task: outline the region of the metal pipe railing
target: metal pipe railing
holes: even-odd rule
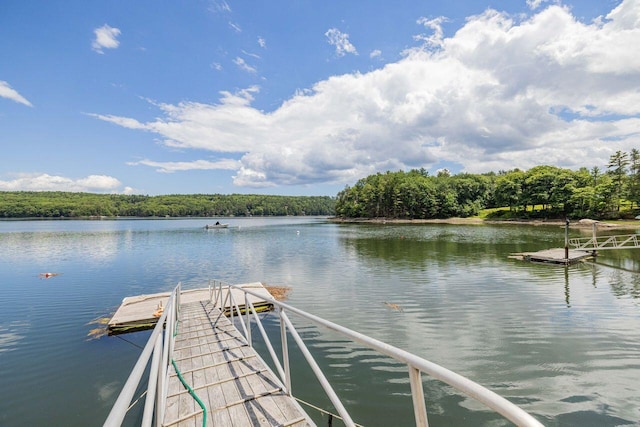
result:
[[[150,426],[152,422],[153,418],[156,399],[155,400],[155,395],[159,381],[158,378],[160,375],[160,360],[162,352],[162,336],[159,334],[155,341],[153,355],[150,370],[149,381],[147,391],[147,398],[145,399],[145,403],[141,426]]]
[[[297,343],[328,396],[344,420],[346,425],[353,425],[353,422],[333,391],[286,314],[285,311],[295,314],[309,321],[346,337],[353,341],[406,364],[409,370],[409,375],[416,422],[416,426],[428,427],[427,417],[423,386],[420,374],[424,373],[451,386],[461,392],[483,404],[519,426],[530,427],[542,427],[541,423],[532,416],[511,402],[492,391],[450,370],[406,351],[303,311],[292,306],[235,285],[228,285],[227,300],[233,288],[240,291],[266,301],[277,307],[280,313],[281,325],[281,337],[283,348],[284,377],[282,382],[286,384],[287,390],[291,393],[289,374],[289,363],[286,342],[286,335],[287,329]],[[247,315],[251,311],[257,319],[257,315],[254,306],[250,304],[244,308]],[[281,378],[283,378],[283,372],[276,362]],[[245,331],[251,328],[246,328],[244,322],[239,319]],[[258,324],[262,333],[262,326],[258,319]],[[237,306],[231,309],[232,316]],[[269,341],[267,336],[264,341]]]
[[[636,248],[640,247],[640,243],[638,239],[640,235],[636,234],[631,235],[621,235],[607,236],[593,237],[573,238],[569,239],[569,244],[577,249],[613,249]]]
[[[355,425],[349,414],[330,384],[328,380],[317,363],[304,343],[302,339],[285,313],[281,311],[281,315],[292,336],[296,342],[319,382],[332,403],[342,418],[343,421],[347,427],[355,427]]]
[[[256,321],[256,324],[263,338],[268,351],[274,363],[280,377],[282,384],[285,385],[287,394],[290,394],[290,380],[287,380],[287,372],[283,367],[279,360],[268,336],[259,318],[258,314],[255,309],[250,302],[251,313],[253,314]],[[288,360],[284,362],[287,367]]]
[[[175,326],[179,301],[180,284],[178,284],[170,296],[162,314],[158,320],[150,337],[103,425],[107,427],[116,427],[121,425],[128,411],[129,406],[137,389],[141,379],[151,358],[153,357],[151,364],[143,414],[142,426],[151,426],[154,406],[156,410],[156,420],[163,418],[163,407],[156,402],[163,401],[166,396],[166,377],[173,336],[172,332]],[[165,322],[166,324],[164,339],[162,333]],[[160,364],[160,354],[162,354],[162,363]]]

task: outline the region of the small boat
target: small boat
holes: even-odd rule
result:
[[[229,224],[228,224],[217,223],[212,225],[210,224],[205,225],[204,229],[217,229],[228,228]]]

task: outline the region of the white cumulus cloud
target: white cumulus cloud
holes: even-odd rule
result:
[[[444,30],[443,32],[442,24],[448,21],[447,18],[441,16],[433,19],[423,17],[418,19],[417,23],[424,26],[424,27],[433,33],[430,35],[421,34],[414,37],[415,40],[422,41],[426,47],[431,48],[438,48],[442,46],[443,42]]]
[[[624,0],[607,15],[588,23],[580,22],[567,8],[553,4],[528,17],[514,17],[491,9],[469,19],[452,37],[445,38],[439,29],[443,19],[419,21],[434,34],[419,38],[420,45],[406,51],[403,59],[374,71],[333,76],[297,93],[273,111],[263,111],[251,106],[260,89],[253,87],[233,93],[224,91],[218,104],[188,102],[158,105],[162,115],[144,124],[136,119],[103,114],[94,117],[133,129],[159,134],[166,146],[189,150],[207,150],[220,157],[221,152],[236,154],[234,184],[255,187],[318,183],[353,184],[358,178],[380,171],[426,167],[437,169],[442,161],[457,164],[462,171],[482,172],[549,164],[568,167],[605,166],[611,153],[640,147],[640,55],[640,0]],[[348,38],[337,30],[329,35],[338,49],[348,53]],[[148,165],[168,170],[183,170],[170,163]]]
[[[112,27],[106,24],[101,27],[94,29],[95,38],[92,43],[93,50],[103,55],[105,49],[114,49],[119,46],[119,42],[118,37],[121,33],[120,29]]]
[[[231,159],[223,159],[216,161],[199,160],[188,162],[158,162],[146,159],[135,162],[129,162],[128,165],[134,166],[139,165],[143,165],[157,168],[156,171],[164,173],[172,173],[177,171],[196,170],[236,170],[241,167],[241,163],[239,161]]]
[[[325,34],[328,40],[329,44],[335,47],[337,56],[341,57],[348,53],[356,55],[358,54],[357,50],[353,44],[349,40],[349,35],[340,31],[336,27],[328,30]]]
[[[14,89],[11,86],[8,82],[4,81],[0,81],[0,97],[6,98],[24,105],[32,107],[32,104],[24,97]]]
[[[104,175],[91,175],[83,178],[75,179],[43,173],[37,173],[33,174],[21,174],[10,180],[0,180],[0,190],[5,191],[59,191],[82,192],[114,193],[118,191],[122,184],[119,180],[113,177]],[[125,190],[133,190],[126,186]]]
[[[542,4],[552,1],[559,3],[559,1],[557,0],[526,0],[526,3],[531,10],[535,10],[539,8]]]

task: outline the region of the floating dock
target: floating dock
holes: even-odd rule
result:
[[[592,258],[594,257],[593,253],[581,250],[568,250],[568,257],[565,257],[565,248],[554,248],[552,249],[543,250],[535,252],[528,252],[512,254],[511,258],[534,262],[545,263],[560,264],[567,265],[576,263],[586,259]]]
[[[149,329],[154,327],[168,301],[171,292],[158,293],[124,298],[121,304],[107,325],[108,333],[113,335]],[[258,311],[267,311],[273,309],[273,305],[265,300],[273,297],[260,281],[239,285],[240,287],[249,289],[256,293],[264,295],[264,300],[250,295],[249,300]],[[190,290],[183,290],[181,294],[181,302],[186,303],[208,300],[211,294],[209,287]],[[244,295],[241,291],[232,289],[232,293],[235,299],[240,302],[239,306],[242,312],[244,308]],[[230,310],[229,305],[223,308],[226,313]]]

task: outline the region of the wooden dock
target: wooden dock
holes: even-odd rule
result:
[[[562,264],[566,265],[573,264],[585,259],[591,258],[594,256],[591,252],[576,250],[568,250],[568,258],[565,258],[565,248],[552,248],[554,249],[540,250],[542,251],[512,254],[511,258],[519,259],[527,261],[543,263]]]
[[[121,304],[107,325],[108,333],[112,335],[148,329],[153,328],[167,303],[170,292],[157,293],[124,298]],[[190,290],[182,290],[181,295],[181,303],[186,303],[207,300],[210,296],[209,287]],[[240,286],[264,295],[265,298],[273,298],[260,282],[241,284]],[[249,300],[258,311],[272,310],[273,305],[264,300],[250,295]],[[232,290],[233,297],[239,302],[240,309],[244,309],[244,295],[240,291]],[[228,302],[224,310],[229,311]]]
[[[205,406],[208,426],[315,426],[313,422],[295,400],[284,392],[282,385],[260,357],[249,345],[232,323],[209,301],[184,302],[182,301],[174,350],[174,365],[170,368],[167,398],[163,426],[194,427],[203,425],[204,411],[188,391],[175,370],[176,366],[184,381]]]
[[[428,427],[423,385],[421,373],[428,374],[489,407],[517,425],[532,427],[543,427],[537,420],[512,403],[472,381],[431,362],[392,346],[269,298],[265,301],[278,306],[281,327],[282,353],[279,357],[272,348],[252,303],[249,310],[259,328],[280,375],[276,376],[253,347],[250,323],[242,323],[242,317],[236,317],[236,322],[241,324],[244,335],[224,313],[226,295],[236,290],[245,295],[251,294],[260,300],[262,284],[228,285],[214,280],[214,293],[205,292],[203,300],[197,300],[195,294],[185,298],[189,291],[183,292],[179,283],[170,295],[167,308],[156,325],[104,423],[104,427],[117,427],[122,426],[128,412],[142,396],[133,401],[147,373],[144,408],[140,420],[141,425],[157,425],[165,427],[236,426],[315,426],[314,422],[291,394],[287,335],[291,335],[309,363],[310,367],[339,415],[335,415],[311,405],[314,409],[328,414],[330,426],[334,417],[343,420],[344,425],[356,425],[311,354],[284,310],[291,311],[317,325],[325,327],[367,347],[407,365],[416,426]],[[150,299],[138,297],[138,303]],[[253,285],[253,290],[242,289]],[[235,301],[246,301],[244,297]]]

